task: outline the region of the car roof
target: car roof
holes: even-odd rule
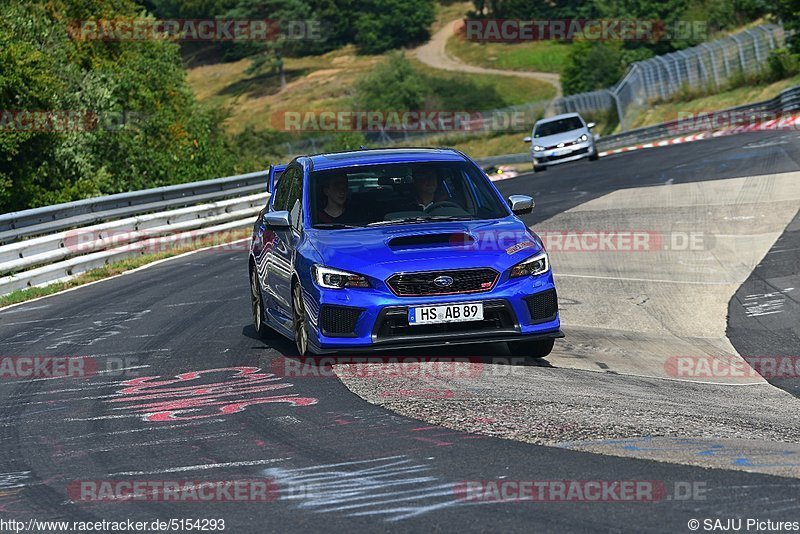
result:
[[[576,117],[580,117],[580,113],[571,112],[573,113],[569,113],[561,114],[551,117],[541,119],[535,124],[543,124],[567,118]]]
[[[467,160],[466,156],[457,150],[445,148],[391,148],[387,149],[365,149],[343,152],[311,155],[306,157],[310,161],[314,170],[323,170],[343,167],[392,163],[443,162],[462,162]]]

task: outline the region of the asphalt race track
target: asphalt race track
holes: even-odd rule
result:
[[[226,532],[485,530],[512,531],[686,531],[689,520],[747,518],[796,521],[800,520],[800,418],[797,378],[670,376],[669,358],[684,355],[701,358],[800,354],[797,208],[800,204],[800,134],[792,131],[739,135],[579,162],[497,183],[503,194],[533,194],[538,206],[526,221],[538,231],[640,229],[659,236],[698,233],[705,244],[695,249],[668,247],[646,253],[552,251],[567,338],[558,341],[549,363],[516,365],[503,347],[442,348],[435,354],[481,356],[478,379],[435,377],[435,381],[347,375],[347,368],[312,364],[295,360],[293,344],[283,339],[258,341],[250,321],[246,245],[195,253],[59,295],[0,310],[0,357],[81,357],[81,377],[23,379],[3,375],[0,388],[0,519],[107,521],[196,518],[225,520]],[[470,481],[522,481],[647,481],[659,489],[654,499],[494,502],[466,499],[460,490]],[[75,488],[88,481],[220,481],[269,479],[270,499],[248,502],[91,499]]]

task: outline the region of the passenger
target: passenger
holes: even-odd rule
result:
[[[336,174],[325,179],[322,189],[324,206],[318,213],[317,222],[330,224],[346,222],[346,214],[348,195],[348,176],[344,173],[340,174]]]

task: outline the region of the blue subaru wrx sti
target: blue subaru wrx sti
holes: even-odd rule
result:
[[[515,216],[532,212],[532,198],[513,194],[506,203],[481,169],[463,153],[447,149],[377,149],[298,157],[286,166],[271,168],[269,186],[272,196],[254,225],[249,264],[252,308],[257,333],[264,338],[276,332],[294,340],[301,357],[345,350],[349,352],[487,342],[507,342],[513,356],[546,357],[561,334],[554,277],[542,241]]]

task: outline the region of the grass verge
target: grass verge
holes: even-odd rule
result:
[[[305,111],[350,110],[356,82],[385,57],[356,55],[354,48],[348,46],[324,55],[286,59],[287,87],[281,91],[276,74],[249,75],[245,72],[251,61],[246,59],[235,62],[206,65],[190,69],[187,79],[199,101],[226,108],[230,114],[224,123],[225,129],[232,133],[239,133],[249,126],[257,131],[277,128],[273,121],[273,113],[283,110]],[[417,71],[426,77],[437,80],[440,87],[451,87],[457,97],[457,88],[469,83],[495,94],[494,108],[552,98],[555,90],[549,84],[533,79],[461,74],[431,68],[409,57]]]
[[[466,63],[482,67],[510,70],[561,73],[566,65],[570,48],[570,44],[553,41],[539,41],[516,43],[480,43],[469,41],[459,36],[453,36],[448,41],[446,47],[447,53]]]
[[[710,112],[745,104],[768,100],[778,95],[781,91],[800,84],[800,74],[792,77],[772,83],[768,83],[740,87],[715,94],[685,100],[656,103],[639,113],[635,120],[628,125],[629,129],[637,128],[678,119],[680,113],[687,113]]]
[[[200,239],[190,245],[181,246],[161,252],[141,255],[109,264],[100,268],[90,270],[66,281],[56,283],[41,287],[32,287],[15,291],[0,297],[0,310],[4,307],[60,292],[72,288],[111,277],[143,266],[154,262],[203,248],[227,244],[250,236],[250,230],[245,229],[208,236]]]

